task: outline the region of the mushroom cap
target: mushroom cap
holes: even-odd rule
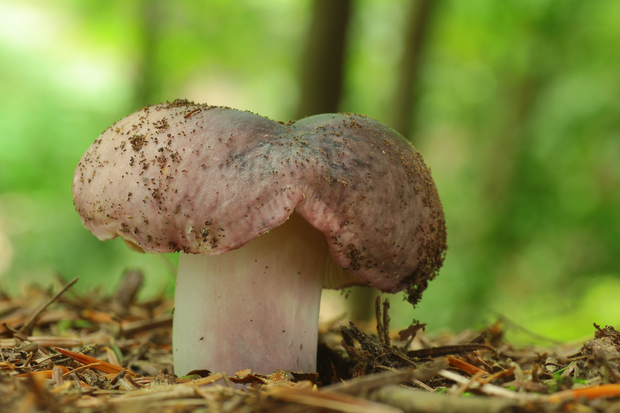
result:
[[[284,124],[248,112],[178,100],[174,102],[149,106],[120,120],[107,129],[89,148],[76,167],[73,184],[74,203],[85,227],[102,241],[119,237],[147,252],[183,252],[216,255],[241,247],[255,237],[280,225],[295,211],[325,236],[335,263],[363,283],[387,292],[397,292],[413,285],[422,290],[442,265],[446,247],[444,215],[434,182],[420,154],[398,133],[374,119],[354,114],[323,114]]]

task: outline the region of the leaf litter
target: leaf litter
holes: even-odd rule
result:
[[[557,344],[548,347],[514,346],[505,340],[504,333],[511,323],[501,319],[479,331],[464,331],[459,334],[434,336],[423,333],[425,324],[416,321],[403,331],[392,331],[389,324],[389,301],[376,300],[376,327],[332,323],[321,325],[317,373],[307,373],[286,371],[264,372],[240,371],[233,376],[199,369],[180,379],[173,374],[171,350],[172,302],[162,296],[141,303],[135,299],[144,277],[137,271],[128,271],[114,293],[91,292],[84,296],[71,289],[76,280],[69,282],[59,279],[57,293],[31,285],[23,295],[15,297],[0,292],[0,411],[21,413],[40,412],[62,413],[77,412],[363,412],[620,412],[620,333],[610,326],[602,327],[594,324],[594,337],[579,347],[571,348]]]

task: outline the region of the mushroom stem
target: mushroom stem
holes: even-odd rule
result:
[[[318,317],[323,279],[329,251],[324,235],[294,213],[284,224],[254,239],[239,249],[215,256],[181,253],[176,284],[173,336],[173,348],[175,373],[180,376],[192,370],[203,369],[231,374],[246,369],[267,375],[278,369],[311,372],[316,371],[316,357],[318,329]]]

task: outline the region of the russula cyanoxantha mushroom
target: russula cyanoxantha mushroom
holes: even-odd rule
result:
[[[420,154],[394,130],[371,118],[352,114],[323,114],[284,124],[248,112],[181,101],[149,106],[113,124],[93,143],[78,164],[73,181],[73,199],[84,226],[102,241],[120,236],[134,249],[153,253],[181,251],[175,296],[173,343],[175,373],[182,375],[197,368],[232,373],[247,368],[267,374],[277,369],[315,372],[319,305],[322,289],[364,284],[389,293],[409,288],[418,296],[441,267],[446,247],[444,215],[434,182]]]

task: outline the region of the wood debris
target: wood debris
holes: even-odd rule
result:
[[[389,301],[377,302],[376,331],[365,331],[353,323],[341,326],[321,326],[317,373],[241,371],[231,378],[222,373],[197,370],[182,378],[173,376],[171,349],[171,302],[163,297],[144,303],[136,302],[136,294],[141,285],[142,274],[129,271],[118,290],[108,296],[99,292],[79,294],[63,281],[52,291],[30,286],[26,296],[14,297],[0,293],[0,411],[69,413],[78,412],[325,412],[503,412],[507,411],[540,412],[580,411],[587,412],[620,411],[620,333],[613,328],[594,325],[594,338],[567,356],[566,349],[515,347],[503,340],[503,324],[500,320],[483,331],[436,337],[424,334],[424,324],[418,322],[399,332],[389,329]]]

